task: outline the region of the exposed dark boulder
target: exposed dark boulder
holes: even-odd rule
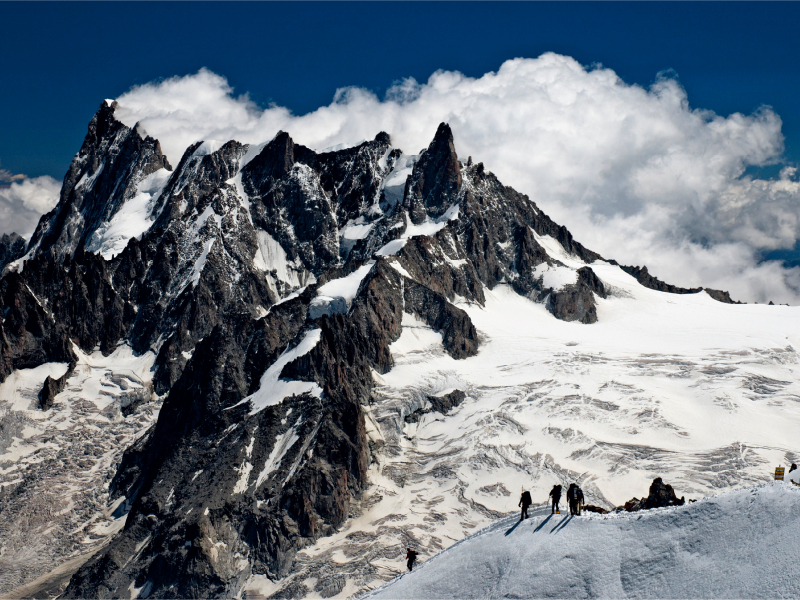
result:
[[[667,506],[683,505],[685,502],[685,497],[677,498],[672,486],[663,482],[661,478],[657,478],[652,482],[644,507],[646,509],[659,508]]]
[[[685,504],[685,497],[677,498],[672,486],[664,483],[661,477],[654,479],[650,487],[648,496],[641,499],[635,497],[627,502],[621,507],[616,510],[624,510],[628,512],[673,506],[680,506]]]
[[[421,408],[404,417],[405,422],[410,423],[418,422],[422,415],[433,412],[437,412],[446,415],[454,408],[460,405],[467,396],[463,391],[456,389],[449,393],[438,396],[428,396],[427,399],[430,404],[430,408]]]
[[[431,404],[432,410],[445,414],[454,408],[460,405],[466,397],[466,393],[461,390],[456,389],[449,393],[439,396],[428,396],[428,399]]]
[[[551,292],[547,305],[549,311],[558,318],[565,321],[577,321],[587,324],[595,323],[597,319],[596,303],[594,299],[594,293],[603,298],[607,296],[602,283],[590,267],[583,267],[577,270],[577,281],[559,290]]]
[[[68,378],[74,373],[75,363],[71,363],[64,375],[58,378],[53,378],[48,375],[44,381],[42,389],[39,394],[39,405],[42,410],[47,410],[52,407],[56,395],[60,393],[65,389]]]

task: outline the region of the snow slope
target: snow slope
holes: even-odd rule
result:
[[[391,346],[395,365],[386,375],[373,374],[378,385],[367,413],[367,428],[379,452],[369,474],[372,486],[352,518],[338,532],[299,552],[295,579],[314,591],[308,597],[346,597],[402,573],[406,545],[413,545],[429,557],[505,515],[516,514],[520,488],[525,487],[543,504],[553,483],[579,481],[590,503],[611,507],[645,494],[653,478],[660,476],[686,498],[700,498],[723,490],[770,481],[776,466],[800,462],[800,353],[800,307],[720,304],[705,293],[678,295],[647,289],[615,265],[599,262],[590,265],[610,292],[608,299],[598,298],[598,322],[591,325],[555,320],[543,304],[531,302],[503,284],[486,291],[486,306],[459,302],[484,338],[477,356],[456,361],[443,351],[441,334],[410,315],[404,315],[402,336]],[[426,405],[426,398],[455,388],[465,391],[467,399],[449,414],[427,413],[416,423],[406,423],[403,417]],[[550,254],[574,269],[583,265],[550,239],[540,239]],[[276,589],[273,583],[256,575],[247,589],[267,595]]]
[[[800,548],[800,488],[787,484],[775,483],[718,495],[684,506],[632,513],[580,516],[537,516],[520,523],[516,517],[505,519],[421,564],[413,573],[406,574],[365,597],[370,599],[522,598],[797,598],[800,594],[800,580],[795,576]]]

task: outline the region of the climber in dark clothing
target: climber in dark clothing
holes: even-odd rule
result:
[[[580,507],[584,500],[583,492],[576,483],[572,483],[567,492],[567,498],[569,505],[571,515],[580,516]]]
[[[577,487],[575,483],[571,483],[566,493],[567,502],[569,507],[570,515],[575,515],[576,510],[575,503],[575,488]]]
[[[409,571],[413,571],[413,566],[417,556],[417,552],[414,551],[407,547],[407,552],[406,556],[407,560],[407,567]]]
[[[528,508],[532,505],[532,501],[531,496],[529,491],[523,491],[521,495],[520,501],[518,505],[522,507],[521,517],[520,520],[525,520],[528,516]]]
[[[576,493],[575,491],[576,498],[576,516],[580,516],[581,512],[581,508],[585,501],[584,495],[580,487],[579,488],[576,483]]]
[[[560,484],[556,484],[551,491],[548,496],[552,498],[552,510],[551,514],[560,513],[559,507],[559,503],[561,495],[562,487]]]

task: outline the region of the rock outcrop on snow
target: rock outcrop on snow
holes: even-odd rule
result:
[[[714,299],[720,302],[731,304],[742,304],[731,299],[729,292],[707,288],[700,287],[694,288],[683,288],[666,283],[651,275],[646,266],[641,267],[635,266],[626,266],[620,265],[620,268],[631,275],[636,278],[639,283],[648,288],[664,292],[678,294],[693,294],[705,291]]]
[[[661,477],[654,479],[649,489],[648,495],[641,499],[634,497],[616,510],[623,510],[627,512],[634,512],[640,510],[646,510],[671,506],[682,506],[685,502],[685,497],[678,498],[676,495],[672,486],[663,482]]]
[[[58,205],[41,219],[27,247],[11,236],[0,245],[2,261],[11,262],[0,282],[5,317],[0,327],[0,379],[46,364],[70,365],[65,374],[44,379],[39,406],[46,411],[58,405],[94,352],[107,358],[124,346],[138,356],[152,356],[151,380],[125,379],[110,370],[105,385],[116,400],[108,419],[132,419],[155,397],[160,403],[157,423],[127,439],[128,449],[108,453],[117,462],[107,502],[126,518],[124,527],[74,574],[63,597],[224,597],[237,595],[254,573],[278,579],[290,573],[298,551],[337,531],[361,500],[378,447],[369,440],[365,408],[375,401],[375,380],[395,366],[392,350],[409,318],[441,337],[441,352],[458,361],[477,355],[483,339],[462,303],[484,306],[487,293],[502,284],[544,307],[557,319],[589,325],[598,321],[597,300],[613,293],[591,266],[609,264],[544,214],[530,199],[503,184],[480,163],[460,162],[450,126],[441,124],[427,149],[418,156],[404,155],[385,132],[353,148],[319,153],[296,143],[283,131],[262,147],[206,140],[191,145],[173,168],[157,142],[138,126],[127,127],[114,117],[115,102],[104,102],[91,122],[84,143],[67,172]],[[447,416],[469,396],[459,389],[429,398],[430,410]],[[29,480],[9,484],[21,500]],[[10,521],[22,502],[0,509]]]
[[[432,412],[436,412],[445,415],[453,409],[461,404],[466,398],[466,394],[461,390],[456,389],[439,395],[429,396],[427,399],[430,405],[428,408],[421,408],[416,410],[410,414],[405,416],[405,422],[410,423],[418,422],[421,416]]]

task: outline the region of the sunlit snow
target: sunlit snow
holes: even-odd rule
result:
[[[297,358],[306,354],[314,348],[321,338],[321,329],[313,329],[307,333],[297,346],[284,352],[267,370],[261,377],[259,389],[253,394],[245,398],[234,406],[248,402],[252,403],[251,415],[259,412],[268,406],[279,404],[283,399],[293,395],[299,395],[307,393],[320,397],[323,391],[315,382],[309,382],[280,379],[280,374],[285,366]]]
[[[800,580],[795,576],[800,548],[800,487],[778,483],[714,496],[685,506],[603,516],[586,513],[579,517],[546,515],[546,510],[521,523],[516,516],[496,522],[485,530],[432,557],[423,555],[416,569],[364,598],[377,599],[550,598],[788,598],[800,596]]]
[[[110,221],[103,224],[96,229],[86,247],[89,252],[100,253],[107,261],[122,252],[131,238],[138,238],[149,229],[153,222],[153,209],[172,172],[162,168],[145,178],[137,187],[137,194],[132,198],[126,201],[112,217]]]

